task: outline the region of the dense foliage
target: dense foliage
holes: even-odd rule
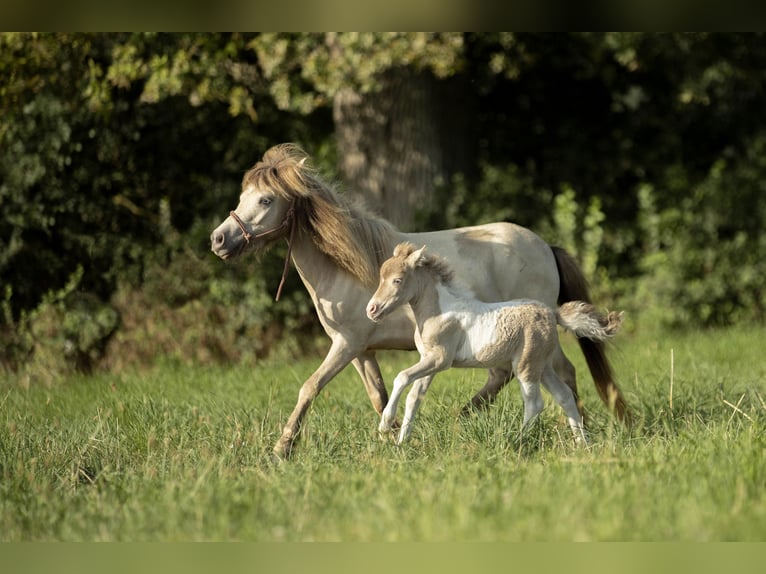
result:
[[[275,255],[234,266],[225,265],[208,253],[207,234],[235,203],[241,174],[272,144],[292,140],[304,146],[329,176],[343,181],[336,144],[339,98],[350,90],[362,101],[384,98],[395,76],[406,91],[409,79],[428,77],[445,126],[438,152],[451,163],[435,186],[436,201],[423,202],[412,227],[431,228],[505,219],[526,225],[576,253],[598,292],[635,309],[652,309],[657,319],[680,327],[764,320],[764,294],[766,186],[766,37],[750,34],[2,34],[0,42],[0,363],[13,370],[38,361],[51,371],[74,367],[87,370],[107,358],[107,364],[149,360],[160,353],[188,360],[238,359],[263,352],[285,332],[315,328],[310,308],[294,277],[285,301],[274,307],[269,298],[280,269]]]

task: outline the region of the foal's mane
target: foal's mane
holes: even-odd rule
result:
[[[426,252],[421,255],[416,264],[416,268],[421,268],[426,270],[439,280],[443,284],[448,287],[453,287],[454,272],[448,262],[440,256]],[[410,241],[398,244],[394,251],[394,257],[404,260],[418,249]]]
[[[319,250],[328,256],[342,269],[350,274],[366,286],[374,288],[377,283],[379,266],[393,247],[396,229],[390,222],[373,215],[359,203],[348,199],[323,180],[312,164],[307,153],[296,144],[286,143],[271,147],[257,164],[246,173],[243,179],[243,188],[249,185],[267,188],[288,201],[294,201],[296,219],[301,230],[307,232]]]

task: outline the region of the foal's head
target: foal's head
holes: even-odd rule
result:
[[[399,306],[412,302],[420,293],[423,283],[417,280],[417,273],[422,272],[430,273],[447,285],[452,280],[452,272],[448,267],[445,261],[426,252],[426,246],[416,249],[412,243],[401,243],[394,248],[393,256],[382,264],[380,271],[380,281],[378,287],[367,306],[367,316],[374,321],[379,321]]]

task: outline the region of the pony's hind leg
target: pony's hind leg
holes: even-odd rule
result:
[[[488,378],[487,382],[473,397],[470,402],[461,409],[461,414],[466,415],[474,410],[485,408],[493,402],[500,391],[510,380],[513,371],[497,368],[488,369]]]
[[[374,352],[370,351],[366,351],[355,358],[352,363],[362,380],[373,407],[380,416],[388,401],[388,395],[380,369]]]
[[[586,439],[581,415],[576,402],[574,394],[569,386],[564,383],[557,375],[553,368],[549,365],[545,370],[542,377],[543,384],[562,408],[566,414],[570,426],[577,442],[582,442],[587,443]]]

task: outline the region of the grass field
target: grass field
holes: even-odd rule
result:
[[[376,436],[377,419],[353,369],[346,369],[316,400],[292,461],[274,465],[268,456],[304,380],[319,362],[318,356],[300,361],[265,360],[254,367],[206,368],[166,365],[147,372],[72,378],[46,389],[9,378],[0,382],[0,538],[4,541],[185,541],[190,540],[499,541],[690,541],[766,540],[766,362],[762,327],[686,334],[624,334],[612,351],[613,364],[638,422],[630,432],[613,422],[601,405],[573,338],[564,336],[567,352],[578,368],[580,389],[590,414],[591,446],[573,447],[560,409],[549,401],[539,423],[522,441],[518,437],[523,405],[515,382],[486,413],[460,419],[458,410],[484,382],[484,372],[454,370],[439,376],[422,406],[411,443],[401,449]],[[415,357],[410,354],[380,353],[387,382]]]

